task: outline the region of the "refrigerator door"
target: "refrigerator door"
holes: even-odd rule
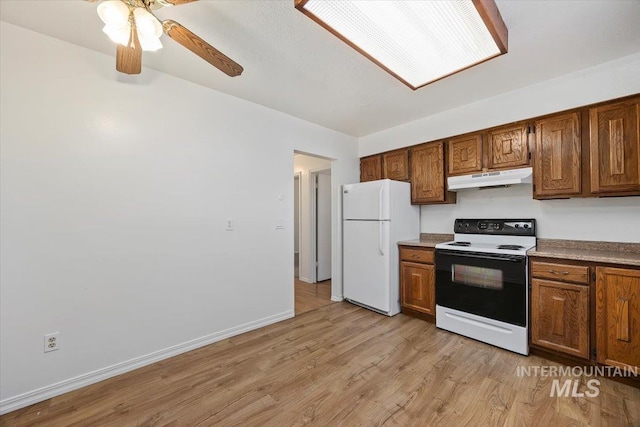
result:
[[[362,183],[343,185],[343,219],[348,220],[390,220],[390,205],[389,201],[390,187],[390,180],[381,180]]]
[[[344,221],[343,231],[344,235],[343,251],[344,255],[344,277],[343,287],[344,297],[354,302],[362,304],[388,314],[391,310],[390,301],[390,270],[389,231],[390,223],[386,221]]]

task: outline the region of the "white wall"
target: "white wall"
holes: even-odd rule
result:
[[[146,68],[137,78],[116,74],[113,58],[1,22],[0,31],[1,244],[0,311],[0,410],[6,411],[166,356],[293,315],[293,151],[297,150],[334,158],[335,251],[340,252],[340,184],[358,180],[357,143],[353,138],[301,120]],[[43,354],[43,334],[56,331],[62,334],[62,349],[56,352]],[[341,287],[341,262],[334,264],[334,276]],[[228,218],[234,219],[235,232],[225,231]],[[276,219],[284,222],[285,230],[275,230]]]
[[[454,220],[458,218],[537,218],[537,238],[633,242],[640,243],[640,230],[637,226],[640,222],[640,197],[587,198],[583,199],[553,200],[538,201],[532,199],[532,185],[517,185],[512,187],[480,190],[476,189],[468,189],[458,192],[456,205],[433,205],[421,207],[421,231],[427,233],[452,233]]]
[[[363,137],[359,139],[359,153],[361,157],[393,149],[435,140],[560,111],[633,94],[640,93],[640,52],[619,59],[500,95],[469,104]]]
[[[331,160],[299,154],[294,159],[294,172],[300,172],[301,200],[301,214],[300,241],[299,276],[300,280],[311,283],[313,282],[313,274],[311,270],[314,264],[312,247],[313,239],[311,227],[312,223],[312,197],[313,193],[312,184],[310,180],[310,172],[324,169],[331,168]],[[331,293],[335,296],[342,295],[341,289]],[[332,228],[336,225],[332,220]],[[332,186],[335,186],[334,181],[332,178]],[[340,217],[337,221],[341,221]]]
[[[363,156],[481,129],[632,94],[640,93],[640,53],[607,63],[438,114],[364,137],[359,139],[359,155]],[[456,205],[428,206],[421,207],[421,232],[452,233],[454,218],[503,217],[532,217],[538,220],[538,237],[585,240],[640,242],[640,228],[630,226],[640,224],[640,197],[572,199],[568,200],[538,201],[532,199],[531,184],[502,189],[459,191]]]

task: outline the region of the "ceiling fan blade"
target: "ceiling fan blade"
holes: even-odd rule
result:
[[[172,20],[164,20],[163,25],[165,33],[174,40],[228,75],[232,77],[240,75],[243,71],[243,67],[210,45],[202,39],[180,24]]]
[[[119,44],[117,45],[116,64],[116,70],[123,73],[130,74],[141,74],[142,50],[139,41],[134,21],[131,30],[131,38],[129,44],[126,46]]]

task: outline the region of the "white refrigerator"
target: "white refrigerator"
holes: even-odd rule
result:
[[[386,180],[344,185],[342,193],[343,223],[343,293],[346,300],[372,310],[391,316],[400,312],[399,295],[399,263],[397,242],[403,240],[418,239],[420,232],[420,218],[419,207],[411,205],[410,183]]]

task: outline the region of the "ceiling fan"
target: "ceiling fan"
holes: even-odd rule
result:
[[[105,25],[103,30],[113,41],[117,43],[116,66],[117,71],[128,74],[137,74],[141,73],[142,52],[158,50],[162,45],[159,39],[163,32],[171,38],[226,74],[232,77],[240,75],[244,70],[241,66],[182,25],[170,19],[162,21],[155,16],[152,11],[167,6],[176,6],[192,2],[197,0],[85,0],[89,2],[101,2],[98,6],[98,13]]]

